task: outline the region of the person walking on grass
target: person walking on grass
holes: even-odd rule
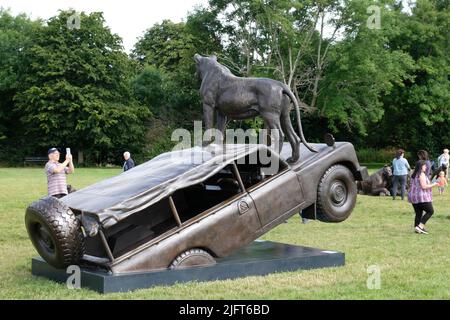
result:
[[[426,175],[429,177],[431,173],[432,165],[431,161],[429,159],[429,155],[427,151],[425,150],[419,150],[417,154],[419,160],[423,160],[426,161],[427,167]]]
[[[448,168],[450,164],[450,158],[449,149],[444,149],[442,154],[438,157],[438,167],[440,167],[444,166],[445,168],[444,170],[445,178],[448,178]]]
[[[397,194],[398,188],[398,182],[401,186],[401,199],[403,200],[406,192],[407,176],[411,168],[408,162],[404,157],[405,150],[399,148],[396,153],[396,158],[394,158],[392,163],[393,173],[393,184],[392,188],[391,193],[393,197],[393,200],[395,200]]]
[[[436,181],[438,186],[439,194],[439,195],[443,195],[445,187],[448,185],[447,178],[445,177],[445,173],[444,171],[440,171],[439,175]]]
[[[415,221],[414,232],[421,234],[429,234],[425,227],[426,222],[430,219],[434,212],[432,201],[432,188],[438,184],[436,183],[430,183],[429,179],[426,173],[427,166],[425,160],[420,160],[416,163],[414,171],[411,177],[411,187],[408,193],[408,200],[413,206],[415,213]]]
[[[136,166],[135,165],[134,161],[131,157],[131,156],[130,152],[126,151],[123,155],[125,161],[123,166],[123,170],[124,172],[129,170]]]
[[[68,194],[66,175],[75,172],[71,154],[66,154],[66,158],[63,163],[59,163],[60,154],[57,148],[52,148],[48,150],[48,157],[49,161],[45,164],[45,172],[47,176],[48,195],[53,197],[60,198]]]

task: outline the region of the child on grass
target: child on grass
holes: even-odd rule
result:
[[[445,176],[445,172],[444,171],[440,171],[439,176],[436,181],[438,185],[439,194],[442,195],[444,191],[445,186],[447,186],[448,185],[447,180]]]

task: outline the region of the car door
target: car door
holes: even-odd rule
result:
[[[289,169],[286,169],[270,178],[253,186],[247,190],[255,205],[263,228],[287,212],[301,204],[304,200],[303,193],[297,175]]]

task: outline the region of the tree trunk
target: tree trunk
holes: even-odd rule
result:
[[[78,150],[78,164],[83,164],[84,162],[84,157],[83,150]]]

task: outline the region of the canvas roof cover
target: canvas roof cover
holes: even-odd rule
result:
[[[144,209],[176,191],[183,188],[200,183],[218,172],[233,161],[258,151],[268,152],[267,146],[259,144],[227,144],[225,148],[217,146],[209,146],[205,148],[198,147],[164,153],[146,162],[118,175],[91,185],[61,198],[64,203],[73,209],[97,215],[99,220],[105,227],[109,227],[132,214]],[[278,157],[277,153],[272,153],[272,157]]]

